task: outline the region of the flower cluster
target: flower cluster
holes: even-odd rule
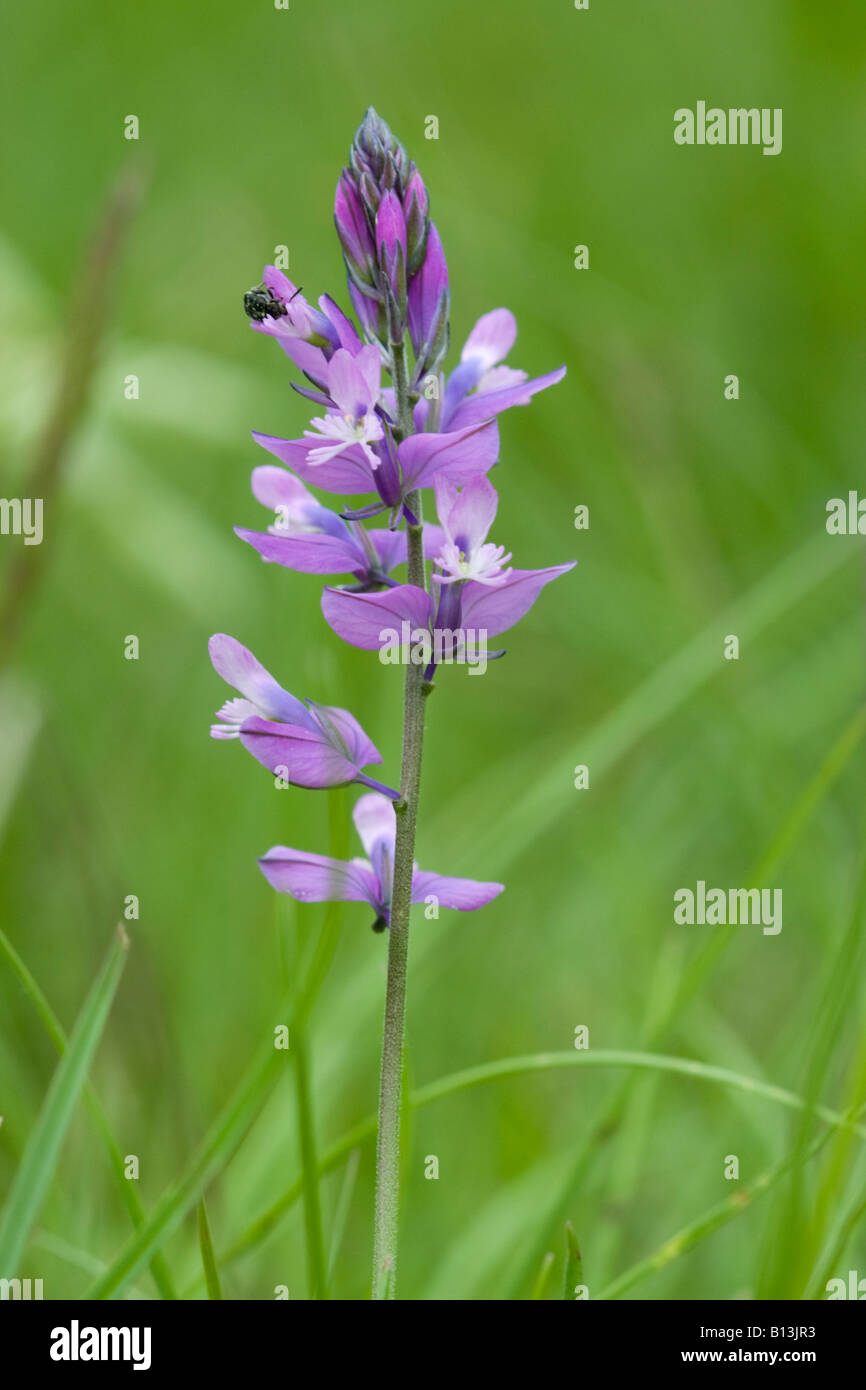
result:
[[[536,570],[514,568],[504,546],[488,539],[497,511],[498,495],[486,476],[499,457],[498,416],[563,378],[564,366],[534,379],[507,363],[516,337],[515,317],[504,307],[485,314],[471,330],[454,369],[446,375],[449,305],[448,269],[421,174],[372,107],[359,128],[336,190],[335,220],[357,324],[326,294],[313,306],[278,267],[266,266],[260,286],[244,297],[253,330],[276,339],[304,379],[292,385],[318,409],[299,439],[255,433],[254,440],[278,461],[253,469],[252,492],[273,517],[266,530],[236,529],[267,563],[342,581],[323,588],[322,614],[333,631],[352,646],[381,652],[387,635],[408,625],[436,640],[423,677],[432,682],[441,653],[457,652],[466,629],[497,638],[526,614],[544,586],[573,567],[570,563]],[[235,737],[269,770],[293,785],[318,789],[356,782],[368,789],[355,807],[355,822],[369,858],[345,863],[277,846],[258,862],[270,884],[300,900],[364,900],[376,911],[376,926],[389,923],[397,791],[373,780],[361,769],[382,762],[379,753],[351,713],[289,695],[234,638],[218,634],[209,643],[214,669],[240,693],[219,711],[213,737]],[[434,894],[439,904],[465,910],[483,906],[502,886],[423,873],[414,869],[412,901]],[[407,583],[396,576],[407,563],[410,538],[424,558]],[[434,492],[437,523],[422,521],[421,494]],[[309,489],[354,502],[331,509]]]

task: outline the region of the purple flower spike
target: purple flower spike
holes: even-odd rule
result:
[[[396,801],[400,794],[364,775],[362,767],[383,762],[380,754],[349,711],[305,702],[285,691],[245,647],[227,634],[216,634],[209,640],[209,653],[216,672],[242,696],[226,702],[217,713],[218,723],[211,726],[211,736],[220,739],[239,738],[244,747],[269,770],[291,784],[311,789],[321,789],[356,782],[375,788]]]
[[[375,914],[374,929],[381,929],[389,924],[390,918],[396,820],[393,806],[382,795],[368,794],[360,798],[353,812],[353,819],[368,858],[346,862],[320,855],[276,846],[258,861],[260,869],[273,888],[303,902],[345,901],[367,902]],[[413,876],[412,903],[425,902],[462,911],[476,910],[488,904],[503,891],[503,884],[440,875],[415,869]]]

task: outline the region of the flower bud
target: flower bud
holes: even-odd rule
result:
[[[379,285],[385,296],[392,342],[400,340],[403,335],[406,312],[407,229],[400,200],[395,192],[387,190],[381,199],[375,225],[375,243],[380,275]]]
[[[385,343],[387,339],[388,329],[384,310],[382,304],[375,299],[365,294],[350,278],[348,284],[349,295],[358,318],[365,332],[369,338]]]
[[[449,309],[450,305],[447,263],[435,223],[430,222],[424,263],[409,285],[408,296],[408,324],[416,360],[416,376],[419,380],[424,374],[436,371],[444,358],[448,348]]]
[[[406,186],[403,198],[403,210],[407,232],[407,270],[410,280],[420,269],[424,260],[429,225],[428,208],[428,200],[425,186],[419,172],[415,168]]]
[[[351,173],[345,169],[338,182],[335,198],[335,224],[350,273],[360,287],[374,288],[376,282],[376,254],[366,215]]]

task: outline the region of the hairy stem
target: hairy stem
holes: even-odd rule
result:
[[[411,896],[423,743],[425,694],[422,665],[409,664],[406,673],[400,803],[396,805],[397,821],[393,874],[377,1142],[374,1250],[372,1299],[378,1300],[395,1298],[400,1175],[400,1118]],[[425,588],[425,578],[420,493],[411,493],[406,500],[419,525],[407,527],[408,583]],[[400,436],[413,432],[405,343],[393,348],[393,379],[396,397]]]

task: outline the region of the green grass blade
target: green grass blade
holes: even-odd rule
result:
[[[319,1187],[319,1167],[315,1140],[311,1093],[304,1025],[299,1021],[292,1031],[292,1050],[296,1072],[297,1109],[301,1158],[309,1293],[310,1299],[318,1300],[327,1298],[327,1278]]]
[[[866,728],[866,706],[860,706],[824,758],[783,823],[757,861],[747,879],[751,884],[766,881],[789,855],[809,823],[811,818],[862,743]],[[620,1130],[635,1080],[630,1075],[621,1083],[603,1106],[579,1148],[572,1172],[562,1192],[554,1195],[549,1205],[548,1220],[552,1223],[565,1215],[573,1192],[580,1189],[591,1166]],[[717,933],[695,952],[684,969],[663,1010],[650,1027],[644,1041],[648,1048],[659,1047],[689,1003],[701,990],[706,980],[734,939],[733,934]],[[517,1287],[522,1288],[530,1267],[528,1259],[518,1276]]]
[[[198,1232],[205,1282],[209,1300],[221,1301],[223,1297],[220,1282],[207,1215],[205,1201],[202,1196],[198,1204]]]
[[[581,739],[581,760],[592,766],[594,779],[612,769],[621,759],[710,681],[719,678],[718,632],[738,633],[741,643],[759,636],[849,561],[841,548],[826,544],[826,535],[817,535],[792,552],[722,613],[646,678]],[[502,761],[495,771],[491,797],[501,798],[494,824],[472,837],[471,858],[489,873],[500,874],[531,849],[560,818],[568,814],[573,798],[573,786],[561,770],[573,764],[573,735],[564,743],[560,734]],[[449,806],[446,820],[472,824],[475,788]],[[507,788],[523,787],[520,797],[507,794]]]
[[[563,1291],[563,1299],[573,1301],[575,1297],[575,1288],[583,1282],[582,1256],[574,1229],[570,1221],[565,1223],[566,1248],[566,1254]]]
[[[278,1081],[283,1070],[282,1061],[287,1054],[276,1050],[270,1043],[246,1074],[228,1105],[222,1111],[191,1159],[183,1176],[168,1188],[138,1233],[121,1251],[102,1277],[93,1284],[85,1297],[93,1299],[103,1299],[116,1296],[170,1236],[211,1179],[228,1161]],[[329,960],[335,947],[334,922],[328,922],[320,937],[321,950],[317,950],[302,987],[290,1022],[293,1028],[308,1012],[324,977],[323,960]],[[346,1147],[335,1154],[332,1149],[319,1167],[320,1176],[337,1165],[357,1141],[354,1130],[344,1140]],[[303,1189],[301,1181],[292,1190],[285,1207],[290,1206]],[[224,1268],[228,1261],[223,1255],[219,1261]],[[280,1012],[288,1005],[284,998]]]
[[[804,1154],[797,1147],[782,1160],[739,1187],[724,1199],[666,1241],[654,1252],[632,1266],[605,1288],[597,1297],[607,1300],[617,1299],[644,1278],[663,1269],[674,1260],[695,1247],[700,1241],[732,1220],[795,1168],[807,1162],[823,1148],[833,1131],[828,1130],[812,1143]]]
[[[282,1059],[286,1055],[269,1045],[246,1074],[231,1100],[220,1114],[192,1157],[183,1176],[168,1188],[141,1228],[122,1250],[106,1271],[84,1295],[86,1299],[108,1299],[120,1293],[177,1227],[209,1182],[224,1165],[241,1141],[283,1072]]]
[[[55,1073],[35,1125],[29,1136],[0,1221],[0,1269],[6,1277],[15,1277],[28,1238],[54,1174],[64,1139],[86,1080],[88,1070],[104,1028],[128,953],[129,940],[122,927],[118,927],[104,964],[82,1008],[65,1051]]]
[[[833,1127],[848,1129],[866,1139],[866,1127],[842,1113],[822,1105],[808,1107],[803,1098],[791,1091],[730,1070],[690,1059],[651,1053],[597,1049],[598,1050],[534,1054],[500,1060],[453,1074],[416,1091],[413,1097],[413,1106],[422,1106],[451,1094],[494,1080],[540,1071],[577,1068],[614,1067],[672,1073],[716,1083],[756,1095],[795,1110],[811,1109],[813,1114]]]
[[[144,1211],[136,1193],[135,1184],[124,1176],[124,1158],[102,1107],[91,1085],[87,1081],[83,1093],[85,1102],[106,1147],[112,1172],[116,1178],[120,1193],[135,1228],[140,1227],[144,1220]],[[0,928],[0,947],[43,1022],[49,1037],[60,1054],[64,1054],[68,1045],[66,1035],[49,1002],[30,971],[2,930]],[[162,1299],[173,1300],[177,1297],[168,1267],[162,1255],[158,1253],[150,1264],[152,1276]]]
[[[474,1086],[514,1076],[552,1070],[602,1066],[668,1072],[736,1088],[796,1110],[805,1108],[804,1100],[794,1093],[734,1072],[688,1059],[639,1052],[597,1050],[584,1052],[543,1053],[505,1059],[450,1075],[412,1093],[412,1107],[417,1108]],[[263,1212],[221,1256],[221,1265],[225,1267],[250,1251],[267,1237],[302,1193],[302,1179],[297,1179],[272,1205]],[[332,1145],[322,1156],[319,1171],[321,1177],[336,1169],[351,1150],[372,1138],[376,1130],[376,1117],[372,1114]],[[848,1129],[866,1139],[866,1127],[844,1114],[824,1106],[815,1106],[814,1114],[832,1127]]]
[[[549,1285],[555,1261],[555,1256],[553,1252],[547,1252],[544,1256],[529,1297],[530,1301],[539,1301],[545,1299]]]
[[[328,1260],[327,1277],[329,1289],[333,1282],[336,1271],[339,1254],[347,1222],[360,1165],[361,1149],[356,1148],[350,1153],[334,1216]]]

